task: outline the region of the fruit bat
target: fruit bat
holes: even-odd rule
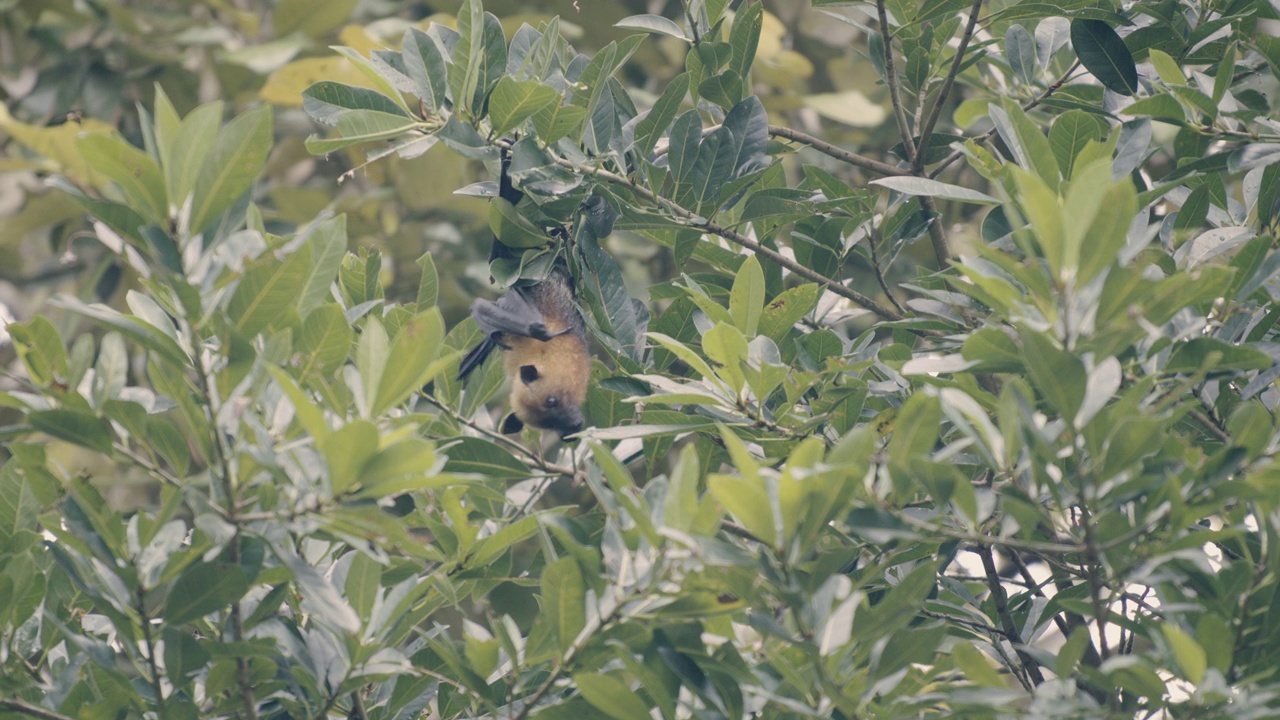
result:
[[[483,299],[476,299],[471,308],[472,315],[487,337],[465,356],[459,368],[459,378],[463,379],[483,362],[496,347],[505,350],[505,371],[512,384],[511,402],[513,413],[502,424],[503,433],[519,432],[525,425],[558,432],[562,438],[580,431],[583,426],[582,405],[585,399],[590,368],[584,322],[575,304],[571,279],[565,268],[557,267],[541,283],[513,288],[495,302]]]

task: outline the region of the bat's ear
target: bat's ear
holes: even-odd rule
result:
[[[502,421],[500,429],[503,434],[516,434],[522,431],[524,427],[524,423],[520,419],[515,413],[509,413]]]
[[[531,364],[520,365],[519,371],[521,380],[526,384],[531,384],[539,378],[539,373],[537,367]]]

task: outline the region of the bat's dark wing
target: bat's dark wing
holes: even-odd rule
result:
[[[514,288],[495,302],[478,299],[472,305],[471,312],[481,329],[491,337],[499,333],[528,337],[546,341],[561,333],[549,333],[546,326],[546,317],[536,304],[535,290],[524,288]]]
[[[495,302],[483,299],[474,300],[470,313],[487,337],[465,356],[459,368],[459,378],[463,379],[476,368],[480,366],[493,350],[500,345],[499,335],[506,334],[528,337],[546,341],[569,330],[551,334],[547,329],[545,316],[536,305],[532,290],[524,288],[513,288]]]
[[[497,347],[497,342],[490,336],[488,336],[469,351],[460,363],[458,374],[458,380],[464,380],[473,371],[484,363],[489,354]]]

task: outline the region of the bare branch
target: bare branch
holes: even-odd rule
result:
[[[974,33],[983,0],[974,0],[966,27],[961,37],[950,68],[944,79],[943,84],[921,128],[919,136],[919,150],[913,168],[918,176],[923,174],[924,163],[931,136],[963,63],[967,47]]]
[[[831,157],[846,163],[883,176],[902,176],[911,174],[909,170],[857,154],[808,134],[794,129],[783,126],[769,125],[768,130],[770,135],[801,143]]]
[[[912,132],[905,113],[893,55],[892,38],[888,22],[885,0],[877,0],[877,7],[880,33],[883,43],[883,51],[886,80],[895,119],[910,163],[915,166],[918,155]]]

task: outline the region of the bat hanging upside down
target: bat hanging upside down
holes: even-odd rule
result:
[[[564,268],[557,266],[545,280],[535,285],[512,288],[496,302],[480,299],[474,301],[470,312],[487,337],[465,356],[459,368],[459,378],[463,379],[483,362],[496,346],[505,349],[505,371],[512,384],[511,401],[513,412],[502,424],[503,433],[519,432],[525,426],[557,431],[562,438],[580,431],[583,426],[582,405],[585,399],[590,368],[584,322],[574,303],[570,277]]]

